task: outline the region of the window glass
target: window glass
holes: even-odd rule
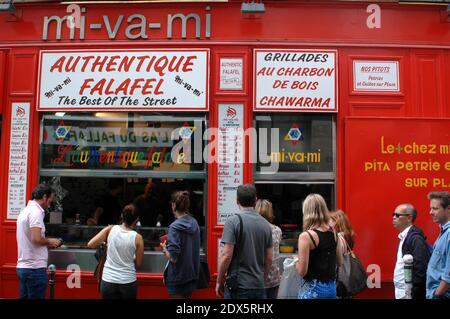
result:
[[[53,115],[45,115],[43,119],[41,143],[41,169],[54,169],[129,170],[162,171],[198,171],[204,169],[202,154],[202,135],[204,123],[203,118],[180,118],[164,116],[147,116],[134,113],[108,113],[66,115],[62,117]]]
[[[135,230],[143,236],[145,249],[143,272],[162,272],[167,261],[161,253],[160,237],[167,234],[169,225],[174,219],[170,203],[171,193],[180,190],[190,191],[190,213],[195,217],[201,229],[201,241],[202,253],[206,252],[206,195],[207,183],[206,166],[203,159],[203,133],[206,128],[205,115],[187,114],[172,116],[162,115],[155,113],[96,113],[75,112],[42,115],[40,142],[40,181],[51,184],[56,191],[56,196],[45,217],[47,236],[63,238],[65,249],[50,250],[49,260],[63,270],[69,257],[74,258],[70,263],[79,264],[82,270],[92,271],[95,267],[96,262],[92,251],[84,249],[88,241],[106,225],[121,223],[120,215],[125,205],[135,203],[141,218]]]
[[[256,169],[260,171],[262,167],[269,166],[268,160],[279,163],[278,171],[284,172],[288,171],[299,172],[333,172],[333,151],[332,116],[327,114],[314,115],[294,114],[271,114],[269,115],[256,117],[256,127],[258,135],[258,161]],[[275,144],[271,143],[272,139],[278,141],[279,147],[277,148]],[[267,133],[267,140],[261,132],[264,128]],[[276,134],[273,128],[278,129],[278,136],[272,136],[272,134]]]

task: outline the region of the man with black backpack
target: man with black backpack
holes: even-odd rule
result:
[[[400,231],[399,237],[400,241],[397,252],[397,258],[394,273],[395,299],[405,299],[406,295],[405,285],[404,268],[403,256],[408,254],[413,256],[413,266],[412,289],[411,293],[412,299],[425,299],[426,275],[427,267],[431,252],[425,237],[421,229],[414,225],[417,215],[416,209],[410,204],[400,204],[395,210],[393,214],[393,226]]]
[[[237,190],[237,201],[240,211],[227,219],[224,227],[221,241],[223,245],[218,267],[218,274],[216,286],[216,293],[218,297],[224,296],[225,299],[265,299],[264,281],[268,274],[272,264],[273,252],[272,232],[271,227],[268,221],[255,211],[256,197],[256,190],[253,185],[248,184],[244,185],[240,185]],[[227,274],[225,282],[225,273]]]

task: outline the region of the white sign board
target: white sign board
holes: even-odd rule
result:
[[[26,205],[27,172],[28,150],[29,135],[30,113],[30,103],[12,103],[10,139],[9,173],[8,184],[7,219],[16,219],[20,212]]]
[[[76,51],[40,51],[40,58],[37,109],[41,111],[72,110],[106,110],[111,111],[150,110],[171,111],[175,110],[190,111],[203,111],[208,110],[209,80],[209,50],[203,49],[178,50],[174,49],[158,50]]]
[[[354,91],[379,92],[400,92],[399,77],[399,61],[371,61],[353,60],[353,71]]]
[[[220,90],[243,90],[243,58],[220,58]]]
[[[219,104],[218,137],[218,220],[218,224],[224,224],[228,217],[239,211],[236,201],[236,193],[237,187],[243,183],[244,143],[243,135],[244,133],[244,112],[242,104]]]
[[[300,111],[323,112],[337,112],[337,52],[330,50],[279,50],[255,49],[254,54],[254,111]]]

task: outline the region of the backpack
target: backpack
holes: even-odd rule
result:
[[[426,239],[424,239],[425,243],[426,246],[431,257],[431,254],[432,256],[434,246],[426,241]],[[409,236],[405,241],[403,245],[409,247],[412,241],[412,239],[416,236]]]

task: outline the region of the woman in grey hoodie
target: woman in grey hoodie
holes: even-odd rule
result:
[[[173,212],[176,219],[169,227],[168,241],[160,244],[168,261],[164,274],[164,280],[170,296],[175,299],[187,298],[191,298],[193,290],[196,289],[199,274],[200,256],[200,229],[196,220],[188,212],[190,207],[189,192],[185,191],[178,191],[172,194],[171,203]]]

